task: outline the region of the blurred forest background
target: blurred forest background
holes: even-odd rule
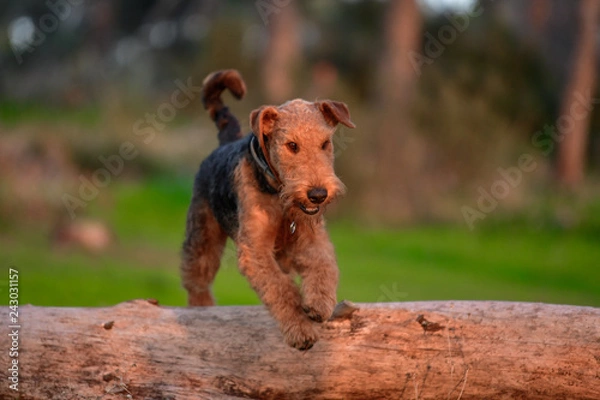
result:
[[[330,229],[341,271],[339,297],[359,301],[410,301],[428,299],[493,299],[600,305],[600,116],[597,84],[600,4],[597,0],[389,0],[303,1],[133,0],[129,1],[35,0],[4,0],[0,5],[0,251],[3,267],[20,269],[21,301],[42,305],[106,305],[139,297],[156,297],[162,304],[183,305],[186,300],[178,278],[179,251],[194,174],[201,160],[217,146],[216,132],[201,106],[198,90],[204,77],[214,69],[237,68],[246,80],[250,94],[240,103],[227,95],[227,101],[249,133],[248,114],[259,105],[297,98],[346,101],[358,129],[339,128],[335,138],[337,172],[348,187],[348,195],[329,211]],[[254,304],[258,300],[235,268],[235,250],[230,243],[214,289],[219,304]]]

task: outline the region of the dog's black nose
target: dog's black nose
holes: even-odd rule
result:
[[[308,191],[307,194],[308,199],[314,204],[319,204],[324,202],[328,195],[328,191],[324,188],[318,187],[317,188],[313,188]]]

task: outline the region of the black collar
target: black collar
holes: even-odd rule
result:
[[[251,134],[251,138],[249,144],[249,151],[260,172],[262,173],[261,177],[262,177],[266,186],[268,192],[277,193],[278,189],[274,187],[269,183],[269,179],[273,182],[278,182],[278,180],[273,172],[269,166],[261,149],[259,145],[258,140],[254,134]]]

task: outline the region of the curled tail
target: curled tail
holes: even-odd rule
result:
[[[214,72],[206,77],[203,82],[202,93],[202,99],[204,107],[208,111],[211,118],[215,123],[219,130],[218,137],[220,145],[232,142],[242,137],[241,129],[237,119],[224,104],[221,98],[221,94],[225,89],[229,89],[233,96],[238,99],[242,99],[246,92],[246,86],[241,76],[237,70],[229,69]]]

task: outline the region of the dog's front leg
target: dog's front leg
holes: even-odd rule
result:
[[[296,242],[293,259],[294,267],[302,278],[303,310],[313,321],[324,322],[330,318],[336,304],[336,295],[339,273],[333,246],[322,223]]]
[[[262,210],[254,209],[251,216],[245,216],[245,220],[241,226],[237,241],[238,251],[238,262],[240,270],[246,277],[262,301],[279,324],[286,341],[291,346],[304,351],[311,348],[318,338],[314,324],[303,311],[301,295],[297,286],[290,275],[283,272],[277,263],[274,254],[274,249],[276,230],[268,229],[273,225],[269,223],[269,214]]]

